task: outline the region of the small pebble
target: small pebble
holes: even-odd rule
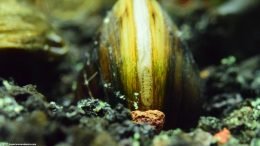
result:
[[[165,119],[165,114],[162,112],[158,110],[152,110],[142,111],[136,110],[131,112],[132,120],[137,123],[141,124],[146,123],[144,124],[148,124],[155,127],[156,130],[159,131],[163,128]]]

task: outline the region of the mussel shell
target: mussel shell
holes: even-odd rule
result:
[[[185,128],[194,125],[197,121],[201,106],[201,95],[200,80],[195,62],[190,52],[180,39],[178,30],[155,0],[140,0],[146,2],[148,13],[148,23],[147,24],[144,16],[141,22],[137,22],[140,12],[136,16],[135,0],[128,1],[126,0],[119,0],[105,19],[101,29],[100,38],[96,53],[91,55],[95,63],[92,65],[88,63],[83,71],[80,79],[87,80],[81,77],[86,76],[90,77],[95,71],[99,71],[99,75],[95,76],[98,81],[89,82],[88,88],[82,86],[82,81],[79,82],[78,95],[81,96],[88,94],[90,90],[94,89],[97,98],[102,92],[107,97],[109,101],[116,102],[120,101],[119,97],[125,96],[128,107],[132,110],[145,110],[154,109],[163,111],[166,115],[166,127],[180,127]],[[150,49],[140,47],[144,41],[149,41],[148,45]],[[95,91],[96,87],[101,84],[103,85],[103,91]],[[145,61],[143,61],[147,56],[151,56]],[[149,28],[144,32],[140,27],[144,29]]]
[[[0,26],[0,53],[4,51],[17,50],[21,50],[27,52],[41,52],[49,55],[49,57],[58,57],[63,55],[67,52],[67,48],[65,47],[61,37],[55,32],[44,14],[25,1],[13,0],[0,0],[0,15],[1,19]]]
[[[63,41],[61,37],[57,34],[52,26],[49,22],[47,16],[39,10],[32,5],[26,0],[0,0],[0,72],[0,80],[5,79],[10,80],[14,80],[15,83],[20,85],[33,84],[37,85],[38,89],[42,92],[46,93],[51,91],[53,88],[53,86],[59,78],[57,72],[57,65],[62,59],[66,54],[68,50]]]

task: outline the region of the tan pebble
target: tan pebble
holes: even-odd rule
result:
[[[132,111],[131,113],[133,121],[140,124],[144,123],[147,124],[154,126],[157,131],[160,131],[163,127],[165,119],[165,114],[162,112],[158,110],[151,110],[143,111],[135,110],[137,111]]]

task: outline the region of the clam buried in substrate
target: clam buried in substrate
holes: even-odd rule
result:
[[[105,19],[101,29],[100,38],[96,43],[97,50],[93,50],[87,63],[85,68],[79,78],[77,94],[78,97],[88,97],[86,96],[99,97],[104,96],[112,103],[116,103],[124,97],[127,106],[132,110],[148,110],[153,109],[163,111],[166,115],[166,127],[188,127],[195,124],[199,116],[201,105],[201,94],[200,79],[198,75],[198,70],[189,50],[185,46],[178,35],[179,31],[159,5],[155,0],[119,0]],[[101,85],[104,89],[99,89]],[[92,61],[95,63],[88,63]],[[104,93],[102,96],[100,93]]]
[[[54,68],[56,62],[57,62],[66,54],[67,50],[62,39],[53,29],[51,25],[48,21],[44,14],[25,1],[17,0],[0,0],[0,19],[1,17],[0,26],[0,77],[6,79],[14,79],[15,82],[23,84],[40,82],[44,84],[53,79],[53,78],[47,78],[51,76],[51,72],[52,72],[51,68]]]

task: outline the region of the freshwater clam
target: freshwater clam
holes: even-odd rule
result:
[[[180,39],[180,33],[175,25],[159,5],[156,0],[119,0],[108,14],[104,21],[103,25],[101,29],[100,38],[96,43],[97,50],[93,50],[89,61],[94,61],[91,63],[87,62],[85,67],[79,79],[77,95],[80,97],[87,96],[99,97],[101,92],[111,102],[117,102],[119,98],[125,98],[128,107],[132,110],[145,110],[154,109],[163,111],[166,115],[166,121],[167,127],[187,127],[196,123],[199,113],[201,105],[201,100],[200,79],[198,75],[198,70],[190,52]],[[103,85],[101,90],[99,85]]]

